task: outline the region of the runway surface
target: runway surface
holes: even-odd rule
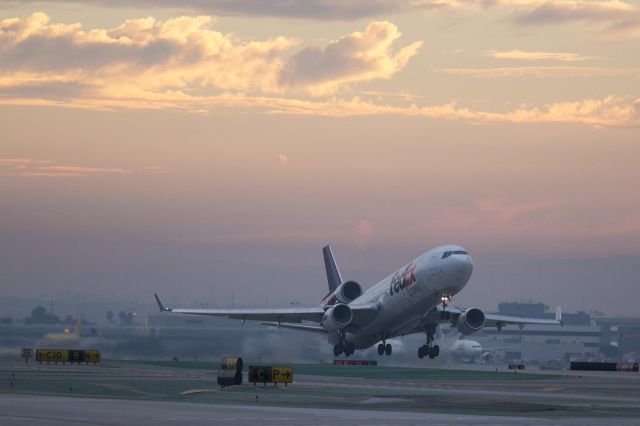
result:
[[[578,375],[572,372],[530,374],[489,371],[485,368],[462,370],[386,367],[350,367],[323,365],[294,365],[294,383],[287,388],[247,384],[221,390],[215,385],[216,365],[204,363],[172,363],[108,362],[101,365],[37,365],[2,360],[0,375],[4,382],[0,399],[0,424],[101,424],[198,424],[202,423],[267,424],[379,424],[400,425],[421,423],[438,424],[512,424],[539,425],[550,424],[585,425],[613,424],[628,425],[640,423],[640,376],[636,373],[595,373]]]

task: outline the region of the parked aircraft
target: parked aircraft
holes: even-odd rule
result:
[[[387,340],[397,337],[417,333],[425,333],[426,343],[418,348],[418,358],[427,356],[432,359],[439,355],[440,347],[434,343],[434,334],[438,324],[449,324],[464,335],[469,335],[485,327],[501,328],[508,325],[543,324],[561,325],[560,309],[556,311],[556,320],[527,318],[487,314],[477,307],[465,308],[453,307],[449,305],[453,297],[465,287],[469,280],[473,269],[472,259],[464,248],[456,245],[444,245],[426,252],[363,292],[361,285],[355,281],[343,281],[329,245],[323,248],[324,259],[329,288],[329,294],[323,298],[319,306],[303,308],[226,309],[166,308],[155,293],[155,298],[161,311],[184,314],[216,316],[242,320],[257,320],[267,324],[325,334],[333,347],[334,356],[351,355],[356,350],[366,349],[377,344],[378,355],[392,355],[392,346]]]
[[[81,338],[81,329],[84,319],[83,315],[81,312],[72,331],[66,327],[63,333],[49,333],[44,336],[44,340],[51,343],[62,344],[70,344],[79,342]]]
[[[459,339],[454,342],[451,348],[451,356],[461,361],[474,363],[475,361],[491,362],[502,352],[511,348],[509,347],[499,347],[483,348],[481,344],[478,341],[469,339]]]

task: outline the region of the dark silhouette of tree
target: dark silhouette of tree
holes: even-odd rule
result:
[[[112,310],[108,310],[110,311],[107,311],[106,316],[109,324],[113,324],[114,316],[114,314]]]
[[[31,311],[31,316],[26,319],[26,324],[59,324],[60,320],[59,317],[53,314],[47,313],[46,309],[42,306],[38,306]]]

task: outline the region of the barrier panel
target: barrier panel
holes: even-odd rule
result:
[[[639,370],[638,363],[624,363],[602,362],[570,362],[570,370],[593,371],[619,371],[638,372]]]
[[[360,366],[377,366],[377,361],[373,360],[363,360],[341,359],[336,359],[333,361],[333,365],[339,365]]]

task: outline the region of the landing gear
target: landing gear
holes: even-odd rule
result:
[[[385,354],[389,357],[392,353],[392,348],[391,344],[385,343],[383,340],[383,343],[380,343],[377,348],[379,356],[380,355],[381,356]]]
[[[418,357],[421,359],[427,356],[431,359],[432,359],[436,358],[439,354],[439,347],[438,345],[430,346],[424,345],[418,348]]]
[[[449,312],[445,311],[448,304],[452,299],[453,295],[449,293],[442,293],[441,298],[442,311],[441,312],[441,319],[444,320],[449,319]]]
[[[429,326],[425,328],[425,330],[427,336],[427,340],[426,344],[418,348],[418,357],[421,359],[427,356],[431,359],[435,358],[439,355],[440,349],[438,345],[432,345],[434,338],[435,330],[435,326]]]
[[[347,357],[353,354],[355,350],[355,344],[351,342],[346,341],[343,333],[341,333],[340,340],[339,344],[334,345],[333,352],[334,352],[334,356],[338,356],[344,353]]]

